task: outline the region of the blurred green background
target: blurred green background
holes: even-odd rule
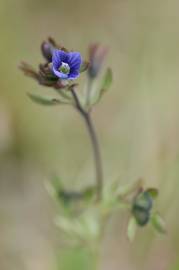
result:
[[[141,177],[145,180],[146,185],[158,187],[160,191],[158,206],[167,223],[168,234],[162,237],[153,232],[150,226],[139,231],[133,244],[129,243],[125,234],[128,217],[122,212],[112,220],[103,243],[102,259],[102,269],[149,270],[179,270],[179,220],[177,216],[178,211],[179,181],[179,4],[177,0],[93,0],[89,1],[81,0],[0,0],[0,54],[1,58],[0,65],[0,270],[43,270],[56,269],[57,250],[59,254],[59,270],[85,269],[89,263],[85,255],[77,251],[65,250],[60,240],[61,236],[53,222],[56,212],[55,205],[45,189],[45,183],[55,171],[62,178],[67,186],[73,185],[77,188],[93,181],[93,165],[90,146],[84,125],[78,114],[66,107],[44,108],[32,103],[26,96],[26,92],[48,93],[52,90],[43,88],[24,76],[18,69],[20,61],[25,60],[35,66],[42,60],[39,50],[40,43],[50,35],[68,48],[80,51],[85,58],[89,43],[98,41],[110,47],[107,63],[113,69],[114,81],[111,91],[107,93],[93,114],[99,137],[103,156],[106,182],[118,178],[122,183],[134,181]],[[82,86],[86,78],[81,78]]]

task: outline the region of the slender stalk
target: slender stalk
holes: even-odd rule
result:
[[[96,179],[97,197],[97,201],[99,201],[100,200],[102,196],[103,182],[103,173],[101,157],[99,145],[96,133],[91,119],[90,113],[84,110],[84,108],[82,107],[77,95],[74,89],[74,87],[71,87],[70,90],[73,96],[75,102],[75,106],[76,108],[83,117],[83,118],[85,121],[88,131],[90,138],[93,151],[95,167],[96,175]]]
[[[90,100],[91,92],[93,81],[91,78],[88,78],[87,84],[86,99],[86,103],[87,109],[90,105]]]
[[[88,129],[92,145],[93,149],[95,165],[96,169],[96,175],[97,193],[97,200],[100,200],[102,196],[103,180],[103,172],[102,167],[101,156],[98,142],[95,130],[89,113],[86,113],[85,118],[86,125]]]

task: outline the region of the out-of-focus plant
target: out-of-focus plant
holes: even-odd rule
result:
[[[142,179],[133,184],[122,186],[116,181],[115,182],[110,179],[104,183],[104,179],[101,155],[98,139],[96,134],[91,115],[93,107],[99,103],[103,95],[110,87],[112,82],[112,72],[110,68],[107,68],[102,78],[99,76],[109,48],[104,47],[99,44],[92,44],[89,48],[89,57],[88,61],[84,61],[80,53],[67,50],[66,48],[58,44],[50,37],[48,40],[43,42],[41,46],[41,50],[45,60],[44,64],[40,64],[38,70],[23,62],[20,67],[24,74],[34,79],[40,84],[51,88],[58,93],[58,98],[41,96],[33,93],[27,93],[31,100],[41,105],[49,106],[66,105],[72,106],[78,111],[85,123],[88,131],[94,156],[95,176],[94,186],[89,186],[82,190],[67,190],[63,185],[61,179],[55,176],[48,184],[48,189],[60,206],[60,210],[56,219],[56,223],[63,232],[63,234],[69,242],[69,244],[84,245],[94,254],[98,254],[98,250],[102,239],[105,232],[105,228],[112,214],[117,213],[121,207],[129,213],[129,222],[126,231],[129,239],[132,241],[135,236],[136,229],[151,224],[159,233],[166,233],[165,224],[161,216],[155,209],[155,200],[159,194],[157,188],[145,188]],[[79,85],[76,81],[80,74],[86,71],[87,86],[83,92],[79,92]]]

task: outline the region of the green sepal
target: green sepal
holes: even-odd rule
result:
[[[149,188],[145,191],[153,198],[151,199],[156,199],[157,198],[159,193],[158,189],[154,188]]]
[[[128,239],[132,242],[134,240],[136,233],[137,227],[137,223],[135,218],[133,217],[131,217],[129,221],[127,229],[127,233]]]
[[[166,231],[166,226],[165,222],[161,216],[158,212],[156,212],[152,214],[151,219],[151,223],[157,232],[164,234],[168,231]]]

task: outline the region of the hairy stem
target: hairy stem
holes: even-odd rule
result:
[[[97,201],[99,201],[100,200],[102,196],[103,182],[103,173],[101,157],[99,145],[96,133],[91,119],[90,113],[84,110],[84,108],[82,107],[77,95],[76,95],[75,91],[73,87],[71,87],[70,90],[73,96],[75,103],[76,108],[83,117],[83,118],[85,121],[88,131],[90,138],[93,151],[95,167],[96,174],[96,178],[97,196]]]

